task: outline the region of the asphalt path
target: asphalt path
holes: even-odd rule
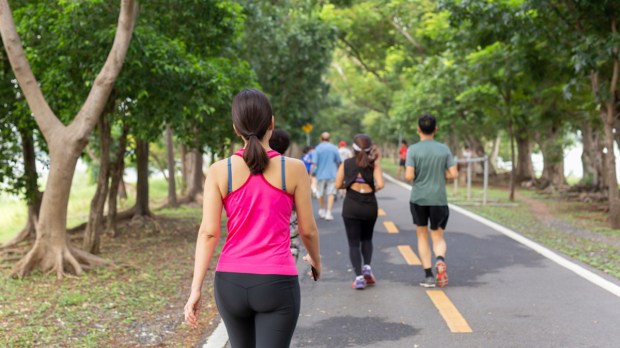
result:
[[[372,267],[378,283],[363,290],[353,290],[351,286],[354,276],[348,257],[348,247],[341,214],[342,199],[334,203],[334,221],[317,220],[320,233],[323,262],[323,277],[316,283],[304,275],[309,268],[300,260],[298,265],[302,292],[302,307],[292,347],[558,347],[620,347],[620,296],[609,291],[490,227],[452,209],[445,235],[448,247],[447,258],[449,284],[446,288],[430,290],[418,286],[424,275],[421,266],[407,262],[401,250],[409,248],[417,255],[415,230],[409,210],[409,190],[389,181],[384,189],[377,194],[380,209],[386,214],[379,217],[375,229]],[[602,277],[613,287],[619,287],[620,281],[580,265]],[[398,233],[387,233],[390,222],[397,228]]]

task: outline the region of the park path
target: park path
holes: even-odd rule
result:
[[[343,201],[335,203],[334,221],[318,220],[324,269],[322,279],[317,283],[304,276],[300,277],[302,292],[302,308],[292,347],[532,347],[617,347],[620,335],[617,325],[620,320],[620,281],[571,262],[543,248],[543,254],[503,234],[501,226],[491,227],[453,206],[446,233],[448,247],[447,260],[450,282],[447,288],[427,290],[418,286],[424,275],[417,256],[415,231],[409,211],[409,190],[394,182],[388,182],[385,189],[378,193],[379,206],[382,213],[377,222],[374,241],[373,270],[378,280],[377,284],[361,291],[350,289],[354,277],[349,262],[346,238],[340,213]],[[300,274],[305,274],[308,268],[301,260],[298,265]],[[607,287],[603,288],[592,281],[591,276]]]

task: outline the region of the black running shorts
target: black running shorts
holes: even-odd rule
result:
[[[410,209],[413,219],[414,224],[418,226],[427,226],[430,219],[430,229],[434,231],[439,228],[444,229],[446,228],[449,216],[449,209],[447,205],[443,206],[423,206],[415,204],[410,202]]]

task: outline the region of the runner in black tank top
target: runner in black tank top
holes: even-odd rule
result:
[[[360,290],[365,288],[367,284],[375,284],[375,279],[370,266],[373,251],[372,238],[378,211],[378,207],[375,192],[383,188],[384,184],[381,167],[378,161],[379,153],[367,135],[359,134],[354,138],[353,147],[356,156],[347,160],[340,166],[336,180],[336,187],[346,189],[346,194],[343,204],[342,214],[345,225],[349,247],[349,254],[351,262],[356,274],[352,287]]]

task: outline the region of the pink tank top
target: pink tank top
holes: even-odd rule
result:
[[[297,275],[297,270],[294,259],[290,251],[290,230],[289,223],[293,205],[294,197],[285,190],[284,169],[284,162],[282,163],[283,187],[279,188],[272,185],[266,180],[262,173],[254,175],[250,174],[245,183],[236,190],[231,192],[231,169],[229,161],[229,192],[223,199],[224,207],[228,218],[227,225],[228,234],[215,271],[240,273],[289,275]],[[275,151],[271,150],[267,153],[270,158],[281,155]],[[238,156],[243,156],[243,149],[234,154]]]

